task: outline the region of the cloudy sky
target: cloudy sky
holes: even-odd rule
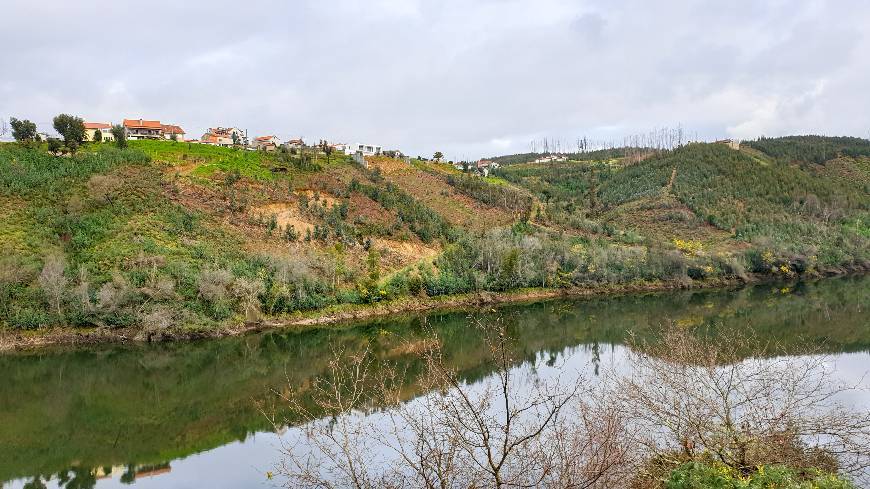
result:
[[[426,156],[439,149],[453,159],[528,151],[531,139],[609,139],[679,124],[703,138],[818,133],[868,137],[870,127],[870,2],[863,0],[656,0],[454,0],[138,1],[1,0],[0,11],[0,117],[30,118],[46,131],[54,114],[67,111],[97,122],[143,117],[181,125],[192,139],[213,125],[237,125],[256,135],[373,143]]]

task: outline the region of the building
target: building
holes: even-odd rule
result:
[[[111,131],[111,123],[84,122],[85,132],[85,141],[94,141],[95,135],[98,131],[101,135],[101,141],[114,141],[114,136]]]
[[[287,150],[295,149],[300,149],[304,148],[305,144],[301,138],[296,139],[291,139],[282,144]]]
[[[734,150],[739,150],[740,148],[740,141],[732,139],[726,139],[722,140],[719,140],[714,143],[719,144],[723,144]]]
[[[364,156],[372,156],[381,154],[382,150],[381,146],[365,144],[358,144],[360,143],[348,145],[345,149],[345,154],[356,154],[360,153]]]
[[[273,135],[268,136],[262,136],[255,138],[254,145],[257,150],[271,151],[275,151],[280,143],[277,137]]]
[[[382,154],[391,158],[402,160],[407,156],[399,150],[387,150],[382,152]]]
[[[539,157],[534,160],[534,163],[543,163],[558,162],[562,162],[567,161],[567,157],[565,155],[553,154],[549,154],[544,156]]]
[[[482,159],[477,162],[475,166],[477,171],[484,176],[488,176],[491,171],[499,168],[500,167],[499,163],[490,160]]]
[[[176,125],[162,125],[163,134],[165,139],[170,140],[183,141],[185,133],[182,128]]]
[[[147,139],[164,139],[163,126],[160,121],[153,120],[133,119],[123,119],[123,125],[127,138],[132,140]]]
[[[235,127],[218,127],[214,128],[209,128],[207,132],[200,138],[200,143],[226,147],[233,146],[236,140],[240,146],[248,146],[249,142],[246,131],[240,129]]]

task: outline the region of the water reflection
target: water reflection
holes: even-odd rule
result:
[[[350,354],[370,348],[378,358],[394,360],[408,372],[406,397],[418,396],[413,380],[422,367],[413,346],[429,340],[419,318],[406,318],[335,330],[300,333],[272,332],[247,337],[185,344],[93,348],[0,356],[0,481],[11,481],[11,487],[107,487],[134,484],[138,487],[237,487],[268,483],[266,475],[276,457],[277,437],[257,408],[257,402],[282,410],[270,389],[291,385],[301,391],[323,372],[336,347]],[[627,330],[646,335],[667,323],[702,329],[746,328],[795,346],[796,355],[801,336],[837,354],[837,367],[847,377],[867,369],[870,328],[865,312],[870,303],[870,278],[848,278],[787,287],[764,286],[732,291],[701,291],[547,303],[510,307],[501,311],[518,348],[523,352],[520,368],[541,370],[564,365],[597,375],[618,364]],[[438,329],[446,358],[472,383],[493,371],[484,358],[482,339],[469,325],[465,313],[430,315],[429,322]],[[870,404],[867,398],[855,401]]]

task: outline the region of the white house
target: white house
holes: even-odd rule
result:
[[[234,140],[243,146],[247,146],[249,143],[246,132],[236,127],[217,127],[215,128],[210,128],[202,137],[200,141],[205,144],[229,147],[234,145]]]
[[[176,125],[166,125],[162,125],[164,138],[168,140],[172,140],[174,136],[176,141],[183,141],[185,133],[182,128]]]
[[[302,149],[305,145],[304,141],[300,138],[295,139],[291,139],[285,142],[283,145],[287,150],[294,149]]]
[[[542,156],[534,160],[534,163],[562,162],[567,161],[567,157],[563,155],[553,154]]]
[[[267,136],[261,136],[256,138],[254,143],[255,147],[259,150],[271,151],[275,151],[280,143],[279,139],[273,135]]]
[[[123,124],[127,138],[132,140],[147,139],[164,139],[163,126],[160,121],[156,120],[130,119],[124,119]]]
[[[374,145],[357,143],[348,145],[345,149],[345,154],[355,154],[360,153],[364,156],[371,156],[380,154],[382,151],[382,146]]]

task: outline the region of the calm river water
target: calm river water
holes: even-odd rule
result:
[[[277,482],[266,477],[279,459],[279,437],[294,436],[294,429],[274,433],[259,407],[281,414],[284,406],[276,401],[275,390],[303,387],[325,371],[335,349],[351,354],[369,348],[377,356],[401,363],[412,373],[423,366],[407,343],[426,340],[424,322],[435,328],[442,341],[445,355],[470,383],[480,381],[491,373],[480,334],[469,325],[468,311],[379,321],[342,328],[293,333],[276,331],[236,338],[177,344],[110,346],[54,350],[0,356],[0,487],[134,487],[189,488],[273,487]],[[856,380],[870,368],[870,277],[851,277],[788,285],[765,285],[725,291],[689,291],[580,300],[563,300],[509,307],[481,314],[501,317],[526,355],[514,368],[542,375],[555,368],[572,370],[569,374],[594,376],[618,366],[624,353],[623,340],[628,330],[644,336],[671,322],[685,327],[750,329],[793,346],[796,355],[801,345],[811,342],[832,353],[839,377]],[[870,394],[854,401],[870,407]],[[409,395],[420,394],[410,382]]]

